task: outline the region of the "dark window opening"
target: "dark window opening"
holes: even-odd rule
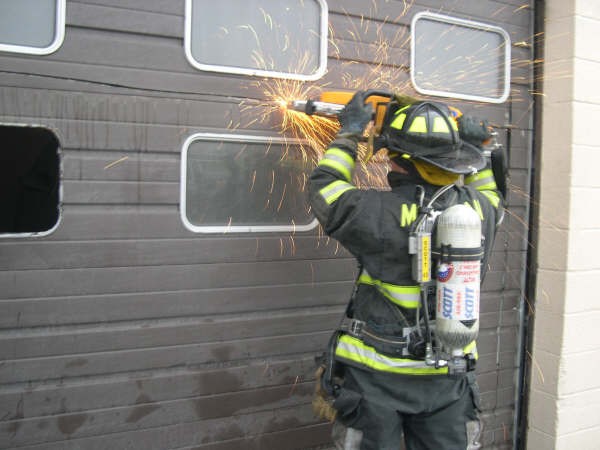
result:
[[[0,126],[0,233],[38,233],[53,230],[59,219],[60,185],[60,175],[59,142],[56,136],[50,130],[38,127],[14,126]]]

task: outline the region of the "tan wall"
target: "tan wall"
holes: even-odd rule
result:
[[[600,2],[596,0],[547,0],[546,5],[545,42],[545,65],[541,162],[540,216],[538,250],[538,277],[534,332],[533,360],[529,414],[528,449],[600,449],[600,292],[596,287],[600,284],[600,158]]]

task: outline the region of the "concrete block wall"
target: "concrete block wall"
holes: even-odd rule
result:
[[[600,295],[597,288],[600,280],[600,150],[600,3],[596,0],[547,0],[545,4],[545,57],[542,137],[539,200],[540,206],[538,252],[538,279],[536,288],[534,334],[527,446],[529,450],[568,449],[600,449]]]

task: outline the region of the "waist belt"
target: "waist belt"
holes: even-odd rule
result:
[[[424,346],[418,352],[419,339],[415,342],[411,342],[411,337],[414,341],[417,333],[417,327],[403,328],[404,337],[384,335],[375,332],[367,326],[366,322],[345,316],[342,321],[336,333],[342,332],[362,341],[366,345],[374,348],[377,352],[395,358],[408,358],[414,360],[424,361]],[[476,360],[476,355],[472,354],[471,344],[465,348],[465,355],[467,371],[475,370]]]
[[[375,348],[379,352],[395,357],[400,357],[408,355],[408,336],[402,336],[404,337],[384,335],[377,333],[367,326],[366,322],[351,318],[344,317],[339,327],[339,330],[364,342],[365,344]]]

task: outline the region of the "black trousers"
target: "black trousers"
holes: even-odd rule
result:
[[[360,450],[399,450],[403,439],[407,450],[474,450],[480,448],[478,441],[481,431],[478,415],[479,409],[479,393],[474,372],[456,376],[440,375],[402,375],[383,373],[376,373],[347,366],[345,370],[344,383],[335,401],[334,405],[338,411],[338,420],[346,427],[362,431]]]

